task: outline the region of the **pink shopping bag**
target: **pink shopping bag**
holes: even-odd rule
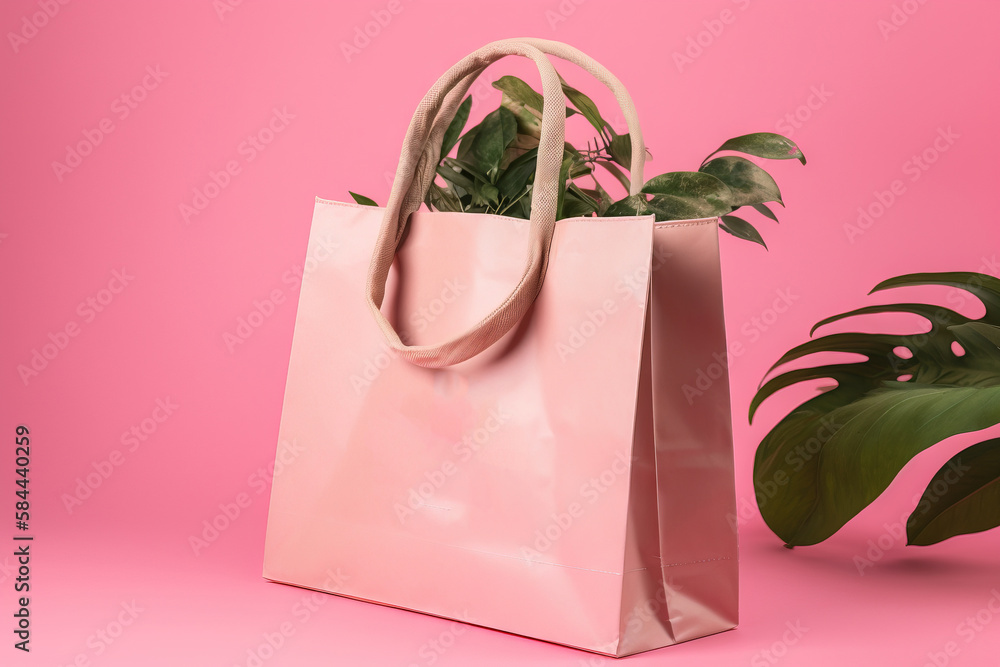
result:
[[[632,194],[640,190],[645,152],[632,100],[616,77],[581,52],[558,42],[528,38],[494,42],[468,56],[443,75],[420,104],[407,133],[390,199],[385,209],[316,199],[307,256],[323,257],[303,276],[278,439],[299,451],[273,479],[263,570],[267,579],[467,622],[618,657],[731,629],[737,624],[737,550],[732,445],[717,219],[654,222],[654,216],[554,219],[564,138],[565,101],[547,53],[577,63],[614,91],[628,121],[632,146]],[[490,63],[512,53],[533,59],[542,75],[544,109],[530,221],[495,215],[417,210],[432,180],[444,131],[476,76]]]

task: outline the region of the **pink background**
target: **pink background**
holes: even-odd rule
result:
[[[297,292],[314,196],[345,200],[348,187],[384,203],[406,125],[419,98],[449,65],[489,40],[526,34],[577,45],[619,75],[634,97],[653,158],[646,175],[691,168],[726,138],[753,131],[782,131],[801,144],[810,164],[770,163],[787,201],[779,224],[760,222],[771,252],[725,236],[722,243],[729,340],[744,347],[731,363],[739,499],[749,503],[741,525],[742,621],[739,630],[627,659],[633,664],[714,665],[995,665],[1000,624],[986,607],[1000,586],[997,530],[925,548],[908,547],[890,531],[943,460],[980,437],[958,437],[918,457],[876,503],[826,544],[789,551],[765,528],[751,500],[753,450],[770,425],[803,394],[773,399],[750,428],[744,417],[755,386],[771,363],[826,315],[877,301],[956,298],[945,290],[920,289],[885,298],[864,296],[879,280],[905,272],[963,270],[997,273],[998,231],[991,211],[996,179],[1000,6],[986,2],[716,0],[684,3],[642,2],[264,2],[179,2],[159,5],[18,0],[3,3],[2,140],[0,431],[10,444],[0,469],[4,544],[13,536],[13,437],[18,422],[32,430],[32,654],[12,649],[13,547],[0,547],[1,663],[59,665],[251,665],[263,646],[264,665],[364,664],[373,665],[603,665],[611,660],[536,641],[378,606],[267,583],[259,577],[268,490],[266,468],[273,458]],[[245,505],[229,526],[196,554],[188,539],[239,499]],[[896,200],[859,236],[846,228],[898,179]],[[228,163],[235,175],[188,221],[181,211]],[[275,303],[245,342],[227,345],[226,336],[265,298]],[[556,64],[569,81],[595,97],[609,119],[616,115],[611,98],[573,67]],[[100,141],[69,173],[56,174],[52,164],[99,129]],[[65,344],[43,370],[23,381],[17,369],[52,340]],[[96,469],[112,470],[88,496],[67,509],[65,499]],[[341,48],[374,20],[386,23],[349,59]],[[860,575],[854,559],[872,549],[871,540],[886,552]],[[533,74],[524,63],[508,59],[486,74]],[[277,130],[259,152],[242,142],[270,125]],[[476,118],[499,102],[483,84]],[[911,158],[926,151],[934,163],[915,173]],[[771,310],[780,290],[792,296],[783,314]],[[673,55],[690,47],[694,57],[679,66]],[[982,309],[970,297],[959,310],[977,315]],[[122,438],[135,425],[145,440]]]

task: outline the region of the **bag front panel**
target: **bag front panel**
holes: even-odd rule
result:
[[[310,254],[324,243],[334,248],[303,277],[279,437],[302,453],[274,479],[265,554],[266,578],[454,618],[592,650],[617,641],[636,398],[651,256],[652,218],[578,219],[558,221],[543,289],[525,319],[488,351],[466,362],[443,369],[422,369],[392,356],[364,299],[364,281],[382,209],[318,201],[310,239]],[[522,272],[528,229],[524,221],[492,216],[417,212],[396,261],[382,308],[409,345],[439,342],[472,325],[509,293]]]

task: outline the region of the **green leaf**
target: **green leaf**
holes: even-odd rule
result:
[[[767,249],[766,244],[756,229],[751,224],[739,217],[730,215],[723,215],[721,218],[720,228],[738,238],[750,241],[758,244]]]
[[[432,210],[459,212],[463,211],[463,207],[459,198],[454,191],[450,187],[442,187],[436,183],[432,183],[429,189],[427,197],[425,201]]]
[[[731,207],[726,203],[716,199],[701,199],[694,197],[684,197],[664,194],[652,196],[648,203],[649,210],[656,215],[656,221],[686,220],[714,217],[730,211]]]
[[[501,196],[509,200],[513,199],[518,196],[535,173],[537,162],[537,147],[514,159],[499,178],[497,185]]]
[[[532,200],[532,190],[529,184],[525,193],[508,206],[505,214],[525,219],[529,219]]]
[[[604,131],[609,125],[602,117],[595,103],[587,96],[581,92],[567,84],[564,79],[560,76],[563,91],[568,99],[603,137]]]
[[[603,167],[614,176],[627,192],[630,191],[630,180],[614,163],[602,160],[597,160],[595,163]]]
[[[995,327],[978,322],[970,322],[963,324],[949,327],[949,329],[955,336],[958,342],[964,346],[972,346],[983,349],[989,349],[991,346],[998,349],[994,350],[1000,355],[1000,328]]]
[[[461,188],[467,193],[471,193],[476,189],[475,180],[467,175],[462,171],[457,170],[447,165],[441,165],[437,168],[436,173],[441,176],[444,180]]]
[[[605,217],[613,217],[636,216],[646,215],[652,213],[645,195],[642,194],[628,196],[613,203],[607,209],[604,214]]]
[[[570,157],[572,161],[569,173],[569,178],[574,179],[591,174],[593,170],[588,164],[586,160],[578,150],[568,142],[564,142],[564,157]]]
[[[750,417],[771,394],[801,382],[821,378],[835,381],[836,386],[802,403],[766,434],[755,455],[754,482],[766,524],[789,545],[812,545],[829,537],[880,495],[903,466],[918,453],[955,434],[981,430],[1000,423],[1000,353],[995,342],[1000,339],[1000,280],[983,274],[955,273],[908,274],[882,282],[873,291],[920,285],[943,285],[963,289],[978,297],[987,309],[983,317],[975,321],[947,308],[922,304],[876,305],[825,319],[823,323],[874,313],[911,313],[927,318],[930,328],[925,333],[906,335],[867,333],[838,333],[815,339],[789,350],[774,367],[817,353],[832,352],[862,354],[865,360],[790,370],[766,381],[751,402]],[[965,353],[957,356],[951,344],[959,338]],[[910,351],[897,355],[900,346]]]
[[[538,140],[528,135],[519,133],[515,135],[514,141],[508,145],[501,163],[501,169],[506,169],[516,158],[533,149],[538,148],[539,144]]]
[[[479,126],[479,130],[471,146],[471,161],[480,171],[488,176],[491,182],[495,182],[506,147],[515,139],[517,123],[513,113],[508,109],[501,106],[486,116]]]
[[[599,207],[598,208],[597,196],[593,196],[583,189],[571,181],[567,188],[567,195],[571,194],[575,196],[585,203],[591,213],[597,212]],[[593,195],[597,195],[596,191]]]
[[[956,535],[979,532],[1000,526],[1000,437],[982,442],[965,449],[954,456],[937,471],[927,486],[907,523],[908,545],[927,545],[937,543]]]
[[[518,77],[506,75],[491,84],[503,93],[501,104],[512,112],[517,120],[517,132],[536,138],[540,138],[541,118],[543,110],[543,96]],[[567,107],[566,112],[567,117],[577,112]]]
[[[753,208],[766,217],[778,223],[778,220],[776,216],[767,205],[762,203],[752,205]]]
[[[564,154],[564,158],[560,168],[559,182],[560,186],[558,190],[556,214],[556,219],[562,219],[564,216],[563,211],[566,194],[566,184],[569,177],[569,173],[574,161],[573,156]]]
[[[587,191],[598,204],[598,216],[604,216],[605,212],[612,202],[610,195],[601,185],[599,181],[594,177],[594,186],[593,194],[589,191]]]
[[[898,313],[902,312],[916,314],[928,320],[935,318],[939,319],[943,322],[950,321],[947,314],[949,311],[938,314],[938,307],[925,304],[889,304],[865,307],[828,317],[815,324],[810,331],[810,335],[823,326],[846,318],[860,315],[884,313]],[[786,355],[776,366],[791,360]],[[863,354],[868,350],[857,350]],[[804,347],[813,344],[808,342]]]
[[[722,151],[734,151],[769,159],[798,159],[805,166],[806,159],[800,148],[791,140],[781,135],[767,132],[761,132],[744,135],[730,139],[708,157]]]
[[[468,119],[470,113],[472,102],[471,96],[467,96],[459,106],[454,117],[445,132],[443,138],[440,158],[447,157],[457,142]]]
[[[471,159],[471,148],[481,128],[481,123],[471,128],[461,137],[458,150],[455,157],[459,160],[466,161]]]
[[[597,205],[591,198],[584,193],[580,192],[576,186],[571,186],[567,192],[564,200],[562,218],[570,218],[590,216],[594,214],[597,210]]]
[[[515,104],[522,108],[526,107],[534,111],[536,115],[540,116],[543,109],[543,96],[537,92],[528,84],[518,77],[507,75],[492,83],[493,87],[499,90]],[[516,108],[508,107],[514,113]]]
[[[714,204],[710,201],[669,195],[653,195],[650,199],[646,199],[646,194],[628,196],[615,202],[602,214],[607,217],[644,215],[653,214],[658,221],[682,220],[713,217],[730,210],[728,205]]]
[[[722,181],[708,173],[698,172],[672,172],[656,176],[646,182],[642,189],[643,193],[672,195],[678,197],[705,201],[710,204],[721,213],[727,213],[733,208],[734,192]]]
[[[923,450],[954,434],[983,429],[1000,421],[1000,388],[936,387],[913,385],[903,382],[873,390],[843,404],[839,386],[802,405],[773,429],[759,447],[755,460],[754,484],[759,497],[768,499],[759,508],[769,527],[789,545],[810,545],[828,538],[881,494],[906,463]]]
[[[470,212],[487,212],[485,208],[499,203],[499,192],[496,186],[492,185],[474,166],[452,158],[446,158],[436,171],[447,183],[460,189],[463,194],[460,200],[463,210]]]
[[[490,182],[485,174],[478,170],[476,166],[465,160],[454,158],[446,158],[442,160],[442,166],[449,167],[457,171],[465,172],[467,177],[484,182]]]
[[[628,134],[620,135],[615,134],[609,127],[608,131],[612,136],[611,141],[607,143],[608,152],[615,162],[627,169],[631,169],[632,150],[631,147],[631,139]]]
[[[699,171],[710,174],[727,184],[734,193],[732,204],[736,207],[774,201],[781,203],[781,195],[777,185],[774,180],[768,173],[752,162],[744,158],[736,156],[725,156],[710,160],[700,167]]]
[[[378,205],[375,201],[365,196],[349,191],[349,193],[355,201],[356,203],[367,206],[373,206],[377,207]]]
[[[497,205],[499,202],[499,192],[496,186],[488,183],[477,183],[477,188],[474,192],[474,200],[478,197],[480,200],[489,204]]]

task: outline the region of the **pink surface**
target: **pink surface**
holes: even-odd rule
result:
[[[342,200],[348,188],[384,202],[403,133],[417,101],[446,67],[489,40],[531,34],[573,43],[617,73],[633,95],[652,154],[647,174],[692,167],[727,137],[758,130],[783,131],[802,145],[810,164],[771,164],[786,199],[781,225],[761,224],[771,252],[725,237],[722,243],[741,515],[741,627],[735,631],[627,659],[633,664],[718,665],[983,665],[996,663],[1000,575],[995,559],[1000,531],[964,537],[930,548],[905,548],[895,528],[934,469],[973,437],[963,436],[922,454],[867,511],[824,545],[788,551],[762,524],[753,503],[750,476],[754,446],[794,397],[782,396],[765,405],[752,429],[743,418],[754,388],[767,367],[823,316],[890,297],[864,297],[878,280],[906,272],[952,270],[998,272],[996,221],[989,218],[998,146],[996,89],[1000,52],[994,33],[1000,11],[993,3],[725,1],[691,3],[509,2],[503,4],[387,2],[360,3],[188,2],[152,9],[137,3],[18,2],[0,8],[5,37],[0,269],[2,322],[0,428],[11,439],[6,461],[8,528],[1,531],[0,610],[13,628],[13,437],[18,422],[32,427],[32,653],[16,652],[9,628],[0,663],[54,665],[403,665],[610,664],[609,659],[497,632],[264,582],[260,576],[267,497],[298,288],[315,195]],[[929,298],[978,315],[976,303],[946,290],[921,289],[895,298]],[[559,70],[611,112],[614,102],[597,86],[566,65]],[[507,59],[486,73],[521,73],[531,80],[530,64]],[[478,117],[498,102],[486,83],[476,86]],[[17,366],[29,366],[36,350],[52,357],[24,382]],[[226,523],[230,525],[192,547],[207,522]],[[68,144],[88,155],[67,160]],[[859,206],[873,216],[858,225]]]

